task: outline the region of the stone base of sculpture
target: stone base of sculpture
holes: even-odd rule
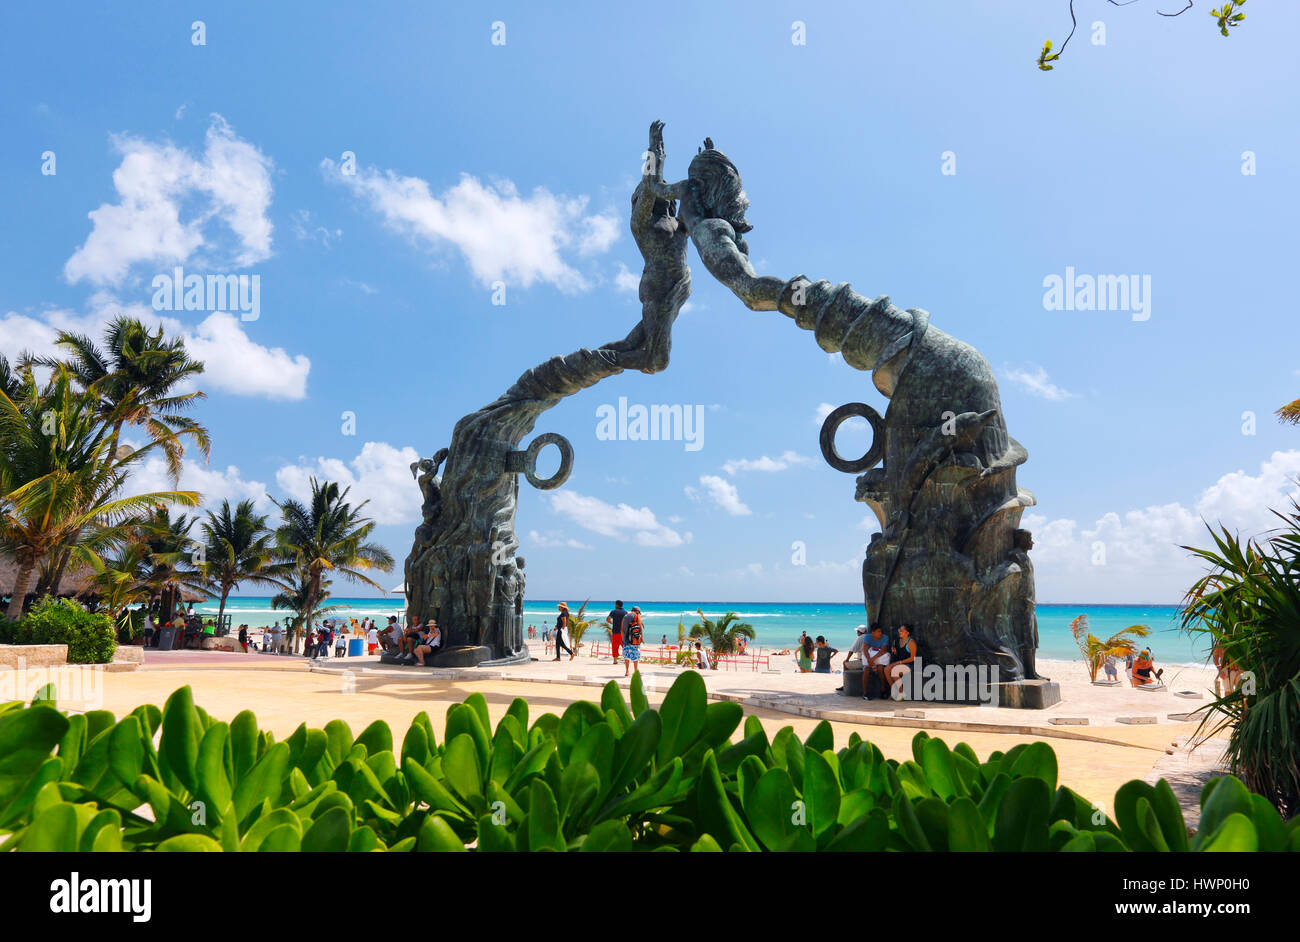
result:
[[[420,666],[443,668],[456,668],[471,667],[489,664],[517,663],[518,658],[504,658],[494,659],[494,653],[491,647],[484,645],[455,645],[443,649],[431,656],[426,656],[425,664]],[[410,666],[411,662],[403,660],[386,652],[380,656],[380,664]],[[522,660],[528,660],[526,650]]]
[[[1059,684],[1044,680],[1014,680],[980,685],[963,676],[943,675],[926,675],[909,674],[902,680],[897,702],[928,702],[955,705],[971,705],[994,706],[1018,709],[1046,709],[1061,701]],[[862,698],[864,691],[864,679],[862,670],[850,667],[844,670],[842,695],[853,698]]]

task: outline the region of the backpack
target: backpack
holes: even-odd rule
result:
[[[642,630],[639,621],[633,621],[629,627],[625,629],[627,637],[627,644],[637,646],[642,643]]]

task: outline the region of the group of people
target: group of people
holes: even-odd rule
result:
[[[398,664],[426,666],[426,658],[430,658],[442,647],[443,637],[435,618],[430,617],[422,625],[418,619],[403,629],[395,616],[390,616],[388,625],[377,640],[383,644],[386,652],[398,659]]]
[[[899,625],[893,634],[886,634],[879,622],[868,625],[859,625],[856,630],[857,636],[845,657],[845,664],[856,657],[862,666],[864,699],[889,698],[891,688],[911,671],[917,655],[917,647],[913,635],[913,626],[905,623]],[[840,651],[828,644],[824,636],[812,637],[802,632],[795,652],[800,672],[831,673],[831,661]]]

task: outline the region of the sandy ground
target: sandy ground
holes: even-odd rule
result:
[[[1121,783],[1146,776],[1195,730],[1194,723],[1168,721],[1164,713],[1194,708],[1198,702],[1176,699],[1171,691],[1211,683],[1210,672],[1180,674],[1168,691],[1157,693],[1091,686],[1081,664],[1043,662],[1042,671],[1061,681],[1065,701],[1047,712],[880,701],[851,701],[834,693],[837,675],[711,671],[704,674],[711,695],[740,701],[748,714],[758,715],[771,735],[787,724],[804,736],[824,717],[832,724],[837,745],[845,744],[853,731],[877,744],[889,758],[910,758],[910,742],[921,727],[953,744],[964,740],[981,756],[1038,738],[1050,741],[1058,755],[1062,781],[1087,797],[1109,804]],[[374,719],[386,719],[398,740],[418,711],[427,711],[436,730],[441,731],[447,706],[477,691],[486,697],[494,722],[516,696],[526,699],[533,714],[559,712],[576,699],[599,700],[599,684],[613,678],[624,686],[623,665],[582,655],[573,661],[539,661],[495,671],[437,672],[380,666],[375,658],[350,658],[313,664],[304,658],[200,652],[148,652],[144,669],[100,674],[95,706],[121,715],[143,703],[161,704],[176,687],[190,685],[197,703],[218,719],[229,720],[245,708],[255,712],[261,725],[283,738],[303,722],[320,727],[333,718],[345,719],[357,734]],[[666,666],[646,665],[644,676],[651,702],[659,702],[680,671]],[[1045,714],[1098,717],[1099,723],[1086,727],[1048,726]],[[1117,725],[1113,717],[1139,711],[1160,718],[1155,725]],[[924,711],[924,719],[895,716],[904,709]]]

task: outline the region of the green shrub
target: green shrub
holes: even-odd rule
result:
[[[68,648],[67,659],[69,663],[93,664],[111,662],[115,653],[117,631],[108,614],[88,612],[80,603],[72,599],[57,599],[47,596],[37,602],[22,622],[18,634],[22,644],[66,644]]]
[[[0,618],[0,644],[16,644],[20,642],[18,641],[21,622],[13,622]]]
[[[1288,823],[1233,777],[1214,779],[1203,789],[1200,833],[1191,839],[1169,784],[1129,781],[1114,798],[1115,818],[1058,783],[1056,755],[1046,742],[1022,744],[981,761],[966,743],[953,748],[919,731],[910,760],[892,760],[854,733],[838,752],[825,721],[801,742],[788,726],[772,737],[734,702],[707,702],[702,677],[692,670],[678,677],[659,709],[650,708],[638,675],[633,675],[630,705],[612,680],[597,703],[582,701],[529,722],[529,704],[517,697],[492,731],[486,699],[478,692],[447,709],[444,744],[436,743],[428,714],[419,714],[398,744],[382,720],[356,735],[338,719],[317,730],[304,725],[278,743],[247,710],[225,724],[194,705],[188,686],[174,692],[164,707],[142,706],[120,720],[104,710],[63,716],[45,688],[31,706],[0,704],[0,742],[11,747],[0,782],[0,850],[350,850],[520,851],[535,850],[1117,851],[1300,850],[1300,819]]]

